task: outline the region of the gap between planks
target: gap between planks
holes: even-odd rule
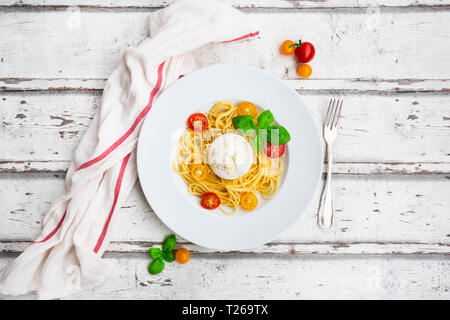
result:
[[[301,255],[446,255],[450,255],[450,243],[426,243],[404,242],[342,242],[286,243],[271,243],[255,248],[236,251],[223,251],[205,248],[197,245],[185,242],[179,242],[179,246],[185,247],[194,253],[207,254],[221,253],[224,254],[278,254]],[[107,253],[117,253],[138,254],[147,253],[150,247],[160,246],[162,242],[122,241],[114,241],[108,246]],[[0,241],[0,253],[4,254],[9,253],[20,253],[32,243],[29,241]]]
[[[445,175],[450,174],[450,162],[335,162],[333,165],[333,174],[358,175],[401,174],[403,175],[430,174],[441,174]],[[71,161],[14,161],[2,160],[0,163],[0,173],[30,173],[34,172],[55,173],[65,173]],[[327,168],[324,164],[323,170],[327,173]]]
[[[225,2],[237,8],[251,8],[280,9],[313,9],[350,8],[390,7],[419,7],[444,8],[450,6],[450,1],[446,0],[325,0],[321,1],[313,0],[261,0],[257,1],[253,0],[225,0]],[[76,0],[72,1],[62,0],[4,0],[0,5],[0,7],[27,7],[50,8],[64,8],[76,6],[84,8],[135,8],[139,9],[160,8],[165,7],[175,2],[175,0],[112,0],[108,1],[96,0]]]
[[[286,85],[295,90],[302,91],[310,91],[327,92],[331,91],[354,92],[443,92],[447,93],[450,92],[450,79],[376,79],[350,78],[348,79],[287,79],[283,81]],[[59,78],[0,78],[0,91],[60,91],[64,90],[77,91],[84,91],[103,90],[106,83],[106,79]]]

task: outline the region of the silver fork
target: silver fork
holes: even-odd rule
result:
[[[332,167],[333,157],[332,146],[337,135],[338,127],[337,127],[342,107],[343,102],[342,100],[330,99],[329,106],[324,122],[323,133],[327,148],[327,175],[325,184],[322,192],[318,214],[318,226],[322,228],[327,229],[331,227],[333,220],[333,211],[332,204],[331,185]]]

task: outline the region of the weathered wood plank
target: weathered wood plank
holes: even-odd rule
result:
[[[401,10],[382,10],[377,14],[367,13],[365,9],[354,12],[319,11],[267,12],[250,13],[250,16],[261,29],[261,36],[257,39],[237,43],[208,45],[195,51],[199,67],[220,63],[241,63],[264,69],[283,79],[297,79],[295,58],[279,55],[278,48],[280,42],[287,38],[313,41],[317,49],[316,56],[311,63],[313,74],[311,80],[301,82],[309,85],[320,86],[316,79],[328,79],[346,83],[360,79],[359,85],[372,87],[371,79],[384,80],[379,82],[381,87],[393,85],[382,81],[401,82],[393,88],[421,87],[423,80],[437,81],[439,89],[448,89],[447,83],[439,84],[441,80],[447,80],[450,73],[449,51],[447,30],[450,26],[450,10],[431,11]],[[106,79],[119,62],[122,51],[129,46],[136,46],[147,37],[146,20],[148,13],[144,10],[82,10],[78,14],[71,10],[21,10],[5,9],[0,12],[0,33],[9,35],[0,39],[0,78],[12,81],[17,78],[46,79],[62,78],[73,79]]]
[[[250,253],[275,254],[308,255],[318,255],[322,254],[331,255],[432,255],[450,255],[450,243],[410,243],[406,242],[390,243],[352,242],[296,243],[279,243],[273,242],[255,249],[241,250],[232,254],[246,254]],[[149,248],[156,246],[161,246],[162,242],[122,241],[115,241],[110,243],[109,247],[106,252],[111,253],[148,253]],[[32,243],[29,241],[0,241],[0,253],[21,253]],[[209,254],[214,253],[228,253],[205,248],[181,240],[177,243],[188,249],[193,253]]]
[[[289,8],[293,9],[298,8],[363,8],[376,6],[381,7],[445,7],[450,5],[449,0],[325,0],[321,1],[307,0],[246,0],[225,0],[225,2],[237,8]],[[176,0],[112,0],[108,1],[96,0],[78,0],[74,1],[66,0],[3,0],[0,7],[18,6],[25,7],[31,6],[44,7],[63,7],[76,6],[94,8],[161,8],[171,4]]]
[[[333,169],[333,174],[358,175],[399,174],[405,175],[414,174],[450,174],[450,163],[446,162],[386,162],[388,163],[378,162],[373,163],[369,162],[334,162]],[[48,172],[63,173],[69,167],[70,160],[44,160],[14,161],[6,160],[0,162],[0,173],[40,172]],[[327,172],[327,168],[324,166],[324,172]]]
[[[156,276],[146,273],[149,260],[147,254],[131,255],[106,255],[113,266],[112,274],[100,287],[77,294],[68,298],[77,299],[297,299],[450,299],[450,261],[445,257],[425,257],[413,259],[406,257],[376,257],[366,256],[366,260],[356,257],[344,257],[340,259],[331,259],[321,256],[301,256],[289,257],[278,255],[271,256],[261,255],[248,257],[244,255],[198,255],[194,253],[189,263],[182,265],[176,263],[168,264],[163,272]],[[0,256],[0,268],[13,259],[9,256]],[[35,298],[30,294],[19,298],[26,299]],[[0,299],[9,299],[14,297],[0,297]]]
[[[333,253],[360,254],[364,252],[380,254],[384,253],[423,254],[431,253],[446,254],[450,252],[450,216],[448,216],[450,179],[440,175],[428,176],[336,176],[333,184],[334,192],[335,224],[331,230],[324,231],[316,227],[316,215],[319,195],[318,191],[310,206],[295,225],[278,238],[273,241],[274,245],[268,245],[250,250],[249,252],[279,253],[283,252],[314,253]],[[43,216],[50,207],[52,202],[64,192],[63,175],[41,174],[0,174],[0,220],[2,224],[0,231],[0,240],[11,244],[3,244],[5,250],[20,251],[23,247],[17,247],[18,242],[34,240],[40,233]],[[147,203],[138,184],[121,209],[116,212],[111,233],[111,240],[115,242],[124,242],[111,247],[115,251],[142,251],[136,247],[149,243],[158,243],[171,231],[158,219]],[[194,246],[194,251],[207,252],[209,250]]]
[[[388,80],[366,79],[292,79],[283,81],[289,87],[300,92],[331,92],[369,93],[402,92],[450,92],[450,80],[442,79],[431,80],[429,79],[416,79],[412,80],[404,79]],[[61,78],[47,79],[15,78],[5,78],[0,80],[0,91],[90,91],[103,90],[106,83],[106,79],[65,79]]]
[[[378,95],[366,94],[362,95],[340,94],[345,102],[341,124],[342,128],[336,143],[334,172],[345,174],[376,174],[391,173],[406,174],[429,173],[450,173],[450,115],[448,107],[448,96],[444,94],[419,94]],[[100,92],[64,92],[49,94],[45,92],[2,92],[0,98],[0,171],[7,172],[34,171],[66,171],[74,150],[90,123],[100,99]],[[319,128],[329,100],[333,94],[299,93],[309,108]]]

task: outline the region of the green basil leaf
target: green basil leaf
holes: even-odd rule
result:
[[[159,259],[155,259],[152,263],[151,262],[148,268],[148,272],[153,275],[160,273],[164,268],[165,267],[164,262],[160,257]]]
[[[268,134],[267,138],[270,143],[276,145],[280,145],[285,144],[291,140],[288,130],[281,126],[269,126],[268,129]]]
[[[175,259],[175,257],[173,253],[171,252],[164,252],[162,255],[162,256],[165,261],[170,263],[174,261]]]
[[[259,129],[258,132],[258,134],[251,138],[251,143],[254,150],[258,153],[264,150],[265,147],[267,143],[267,130],[265,129]]]
[[[235,129],[240,129],[244,131],[245,132],[250,129],[252,129],[256,130],[256,125],[254,120],[251,116],[247,115],[240,115],[242,116],[237,116],[232,119],[232,122]]]
[[[259,128],[267,128],[273,123],[274,119],[274,117],[270,110],[266,110],[260,114],[258,118],[258,124]]]
[[[163,242],[162,249],[163,247],[163,252],[171,252],[174,248],[176,244],[176,238],[174,234],[173,234],[166,237]]]
[[[157,248],[150,248],[149,253],[149,254],[151,258],[156,259],[160,258],[162,256],[162,252],[161,249]]]

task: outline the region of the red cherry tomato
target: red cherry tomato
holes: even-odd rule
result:
[[[311,43],[307,42],[303,42],[300,46],[296,48],[295,53],[295,55],[298,61],[302,63],[307,63],[311,61],[314,58],[315,54],[315,49],[313,45]]]
[[[284,155],[285,149],[286,144],[278,145],[273,145],[268,142],[267,141],[267,145],[265,149],[265,154],[266,152],[267,157],[272,158],[278,158]]]
[[[203,131],[207,129],[208,125],[208,120],[206,116],[204,114],[200,113],[195,113],[191,115],[190,115],[187,121],[187,123],[188,127],[192,130],[194,130],[194,126],[196,122],[201,122],[201,131]]]
[[[206,209],[211,210],[217,208],[220,204],[220,199],[216,194],[212,192],[208,192],[203,195],[201,199],[201,206]]]

